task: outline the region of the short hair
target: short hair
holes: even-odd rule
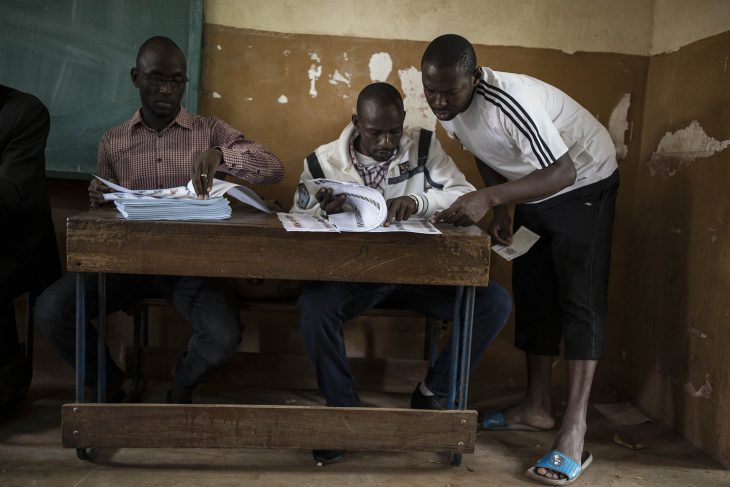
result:
[[[465,38],[455,34],[447,34],[438,37],[431,42],[427,47],[423,55],[421,66],[432,65],[438,68],[447,68],[456,67],[465,74],[471,74],[477,66],[476,54],[474,48],[470,42]]]
[[[137,54],[136,61],[136,66],[139,66],[140,60],[146,51],[154,47],[166,47],[171,48],[178,51],[182,58],[185,60],[185,56],[183,52],[177,44],[171,39],[167,37],[163,36],[153,36],[145,41],[140,47]]]
[[[377,82],[368,85],[359,93],[357,101],[357,111],[359,114],[366,104],[372,102],[382,106],[394,106],[403,112],[404,108],[402,97],[396,88],[391,84],[383,82]]]

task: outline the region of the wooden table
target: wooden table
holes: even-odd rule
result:
[[[444,235],[425,235],[406,233],[321,233],[285,232],[275,215],[236,211],[230,220],[210,222],[127,221],[113,210],[97,210],[70,217],[67,222],[67,270],[77,273],[77,314],[76,403],[62,406],[62,433],[64,446],[76,448],[80,458],[90,459],[90,449],[130,447],[202,447],[444,451],[452,453],[452,464],[460,463],[460,454],[474,451],[477,411],[467,411],[470,348],[475,286],[487,286],[490,254],[489,237],[477,227],[459,228],[448,225],[438,225]],[[123,404],[101,404],[105,393],[105,360],[99,359],[99,403],[84,404],[86,296],[84,273],[99,274],[99,350],[103,352],[106,335],[105,274],[112,273],[365,282],[457,286],[453,332],[453,358],[448,411],[432,411],[385,408],[339,408],[287,406]]]

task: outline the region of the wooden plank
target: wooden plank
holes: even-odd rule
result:
[[[113,209],[92,211],[69,218],[67,222],[67,267],[69,271],[145,274],[313,280],[483,286],[487,284],[490,252],[488,236],[475,226],[467,228],[439,225],[443,235],[422,235],[406,233],[347,233],[339,234],[286,232],[274,215],[236,211],[230,220],[219,222],[124,221]]]
[[[62,437],[64,447],[81,448],[165,448],[254,448],[331,449],[397,451],[448,451],[460,453],[473,453],[475,443],[477,411],[432,411],[384,408],[343,408],[284,406],[118,404],[67,404],[62,407]]]
[[[318,390],[314,368],[307,356],[249,353],[238,352],[206,378],[206,382],[228,384],[245,387]],[[429,365],[424,360],[367,358],[348,358],[348,365],[358,388],[364,390],[375,390],[396,393],[412,393],[417,383],[424,380]],[[169,381],[171,369],[183,350],[163,347],[144,347],[142,351],[141,371],[145,380]],[[124,370],[131,370],[131,347],[126,347],[125,358],[128,362]]]

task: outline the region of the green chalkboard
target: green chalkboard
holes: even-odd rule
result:
[[[46,153],[47,172],[49,176],[85,178],[95,171],[98,143],[105,130],[126,121],[140,105],[138,92],[131,83],[130,70],[134,65],[138,47],[152,35],[164,35],[174,40],[186,54],[190,81],[182,105],[196,113],[198,99],[203,13],[201,0],[0,0],[0,83],[33,94],[43,101],[50,111],[51,127]]]

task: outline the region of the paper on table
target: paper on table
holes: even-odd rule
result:
[[[380,226],[387,216],[387,207],[383,195],[376,189],[354,183],[343,182],[325,179],[314,179],[310,183],[319,188],[325,187],[332,190],[333,195],[345,194],[346,198],[344,203],[346,211],[328,216],[329,222],[333,224],[341,231],[369,231]]]
[[[373,232],[404,232],[424,234],[442,234],[430,221],[422,218],[409,218],[408,220],[400,221],[395,221],[386,227],[382,225],[370,231]]]
[[[125,199],[197,199],[198,198],[191,181],[185,186],[171,188],[142,190],[130,190],[97,176],[94,176],[110,188],[116,191],[115,193],[105,193],[103,196],[106,201]],[[214,178],[212,188],[209,194],[210,197],[218,197],[227,194],[248,205],[267,213],[272,213],[265,204],[253,190],[244,186]]]
[[[284,227],[287,231],[298,232],[328,232],[339,233],[339,230],[325,218],[306,214],[285,213],[281,212],[276,215]]]
[[[491,247],[496,253],[508,261],[510,261],[528,252],[531,247],[536,243],[540,236],[523,226],[518,229],[513,235],[511,245],[507,246],[496,244]]]
[[[271,211],[256,193],[248,187],[231,182],[218,179],[214,179],[212,187],[209,193],[211,197],[223,196],[225,193],[244,203],[249,205],[266,213],[271,213]],[[191,180],[186,188],[196,194]]]

